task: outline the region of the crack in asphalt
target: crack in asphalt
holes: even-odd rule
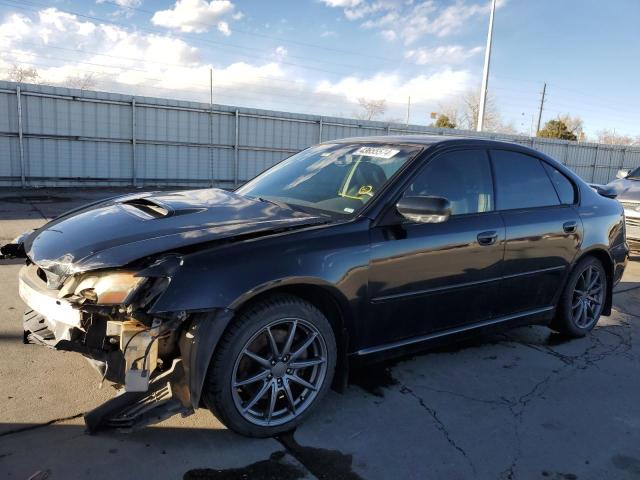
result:
[[[25,202],[46,221],[48,222],[49,218],[45,215],[43,211],[35,205],[35,203],[28,200],[28,197],[25,197]]]
[[[46,427],[57,423],[66,421],[71,420],[82,417],[85,413],[80,413],[74,415],[53,419],[44,423],[30,425],[13,429],[0,433],[0,437],[2,437],[24,432],[37,429]]]
[[[638,289],[640,288],[640,284],[636,286],[627,288],[627,289],[619,290],[615,290],[614,289],[613,294],[615,294],[623,293]]]
[[[562,371],[571,370],[568,376],[591,367],[598,367],[599,362],[611,356],[627,353],[632,347],[631,339],[632,333],[627,322],[621,322],[621,324],[605,327],[601,327],[590,334],[588,338],[591,343],[580,355],[566,355],[559,352],[548,345],[538,345],[516,339],[505,334],[502,334],[506,340],[532,349],[540,353],[552,356],[563,363],[561,369],[556,371],[539,381],[526,393],[514,401],[505,400],[511,403],[508,407],[514,418],[515,453],[510,465],[500,473],[500,478],[504,480],[514,480],[519,459],[522,452],[521,445],[520,427],[526,409],[530,402],[537,398],[542,398],[548,387],[551,380],[554,376],[560,376]],[[599,336],[600,333],[613,335],[619,340],[612,346],[605,345]],[[622,332],[615,331],[622,328]],[[604,351],[597,351],[604,347]]]
[[[467,400],[484,404],[494,405],[501,406],[509,406],[510,402],[502,396],[499,400],[495,400],[478,398],[452,391],[440,389],[435,388],[427,386],[422,386],[420,387],[433,392],[446,394],[457,397]]]
[[[528,342],[505,334],[500,334],[505,344],[521,345],[544,355],[548,355],[562,363],[561,367],[553,371],[537,382],[526,392],[515,398],[507,398],[502,396],[495,400],[475,397],[463,393],[426,386],[420,387],[434,392],[458,397],[470,401],[507,408],[513,417],[513,422],[515,451],[510,465],[500,473],[500,480],[512,480],[516,478],[516,471],[522,451],[521,440],[521,427],[525,413],[531,402],[544,396],[551,384],[554,378],[562,377],[566,378],[578,372],[592,367],[599,368],[598,363],[612,356],[625,355],[632,349],[632,331],[628,322],[622,321],[618,325],[602,326],[592,332],[586,339],[590,342],[580,354],[570,355],[559,352],[553,346]],[[459,446],[453,439],[448,430],[433,408],[429,407],[423,399],[403,383],[399,383],[401,387],[401,392],[413,396],[428,413],[432,418],[438,429],[452,446],[465,457],[475,472],[475,466],[466,451]],[[606,335],[610,335],[616,340],[612,343],[606,342],[601,338]],[[629,314],[635,317],[640,317],[640,315]]]
[[[475,474],[477,473],[476,467],[468,455],[466,451],[455,442],[452,437],[446,426],[438,416],[437,411],[425,403],[426,402],[410,388],[401,382],[398,384],[401,386],[400,393],[404,394],[408,394],[417,400],[419,404],[431,417],[436,427],[443,435],[448,443],[460,453],[467,461]]]

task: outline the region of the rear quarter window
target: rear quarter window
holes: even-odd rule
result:
[[[548,174],[550,179],[554,186],[562,204],[571,205],[575,203],[577,199],[575,184],[570,180],[561,172],[546,162],[541,162]]]

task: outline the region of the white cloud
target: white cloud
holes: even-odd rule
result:
[[[357,97],[385,98],[389,105],[389,115],[400,118],[406,106],[406,99],[410,94],[413,108],[426,111],[455,92],[464,91],[471,82],[469,73],[465,70],[444,69],[438,73],[407,78],[397,73],[383,72],[370,76],[350,75],[338,80],[324,80],[314,73],[313,80],[307,79],[294,67],[284,65],[283,61],[288,55],[286,48],[278,47],[272,51],[270,61],[253,64],[239,61],[214,66],[201,57],[203,52],[186,41],[171,35],[152,34],[123,28],[112,24],[88,21],[49,7],[32,16],[17,14],[10,15],[0,22],[0,78],[15,64],[36,68],[44,84],[67,85],[70,79],[92,74],[98,90],[189,100],[209,101],[209,69],[213,67],[214,99],[217,103],[327,115],[349,115],[357,109]]]
[[[349,8],[355,7],[363,1],[361,0],[322,0],[320,1],[330,7]]]
[[[432,5],[427,8],[421,8],[421,4],[413,10],[408,18],[408,23],[402,27],[402,35],[406,44],[413,43],[425,35],[430,34],[441,37],[448,35],[457,31],[463,26],[468,19],[478,14],[486,13],[488,9],[486,5],[474,4],[469,5],[460,0],[440,11],[431,17],[431,13],[435,13]]]
[[[419,48],[405,52],[405,58],[414,61],[417,65],[438,64],[454,64],[461,63],[470,58],[484,51],[483,47],[479,46],[471,48],[466,48],[459,45],[450,45],[446,46],[441,46],[433,48]]]
[[[433,0],[427,0],[417,3],[401,0],[360,0],[355,3],[344,0],[323,0],[327,6],[342,8],[346,19],[353,21],[361,21],[361,27],[368,29],[384,29],[382,35],[388,39],[401,38],[406,45],[413,44],[425,36],[430,35],[441,37],[460,32],[470,19],[479,16],[488,14],[489,10],[488,2],[469,3],[465,0],[458,0],[447,6]],[[506,4],[507,0],[500,0],[496,3],[498,8]]]
[[[397,36],[396,32],[393,30],[383,30],[381,33],[381,34],[386,40],[391,41],[392,41],[396,40]]]
[[[318,92],[344,96],[349,102],[356,102],[358,98],[384,99],[388,102],[404,103],[410,95],[413,102],[429,102],[438,101],[465,90],[471,85],[471,77],[467,71],[447,69],[431,75],[420,75],[406,80],[394,73],[380,73],[368,78],[362,78],[354,76],[349,76],[334,83],[327,81],[323,81],[318,84],[316,90]]]
[[[278,46],[275,50],[272,56],[278,60],[279,61],[283,60],[288,54],[288,50],[283,46]]]
[[[111,4],[111,2],[116,4],[121,7],[130,8],[135,8],[140,6],[142,2],[142,0],[109,0]],[[103,3],[107,2],[107,0],[96,0],[96,3],[100,4]]]
[[[227,22],[223,21],[219,21],[217,27],[219,32],[221,33],[225,36],[229,36],[231,33],[231,31]]]
[[[204,0],[177,0],[173,8],[165,10],[160,10],[155,12],[151,20],[153,24],[186,32],[202,33],[208,31],[211,26],[216,24],[219,31],[225,35],[230,35],[229,26],[227,22],[221,20],[224,16],[232,14],[235,7],[231,1],[227,0],[212,0],[208,2]]]
[[[337,32],[332,30],[323,30],[320,35],[320,37],[324,38],[329,37],[335,37],[337,36]]]

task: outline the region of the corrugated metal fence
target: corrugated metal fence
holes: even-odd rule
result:
[[[157,98],[124,95],[0,81],[0,186],[46,186],[191,185],[228,187],[242,183],[289,155],[321,141],[354,136],[394,134],[423,134],[472,135],[522,143],[544,152],[570,167],[588,182],[605,183],[612,179],[618,169],[640,166],[640,148],[569,142],[500,134],[479,134],[475,132],[436,129],[417,125],[408,125],[243,108]]]

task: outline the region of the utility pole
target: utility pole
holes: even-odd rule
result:
[[[480,97],[477,126],[476,130],[480,133],[483,129],[488,83],[492,42],[493,24],[496,4],[496,0],[492,0],[489,23],[489,27],[486,47],[485,52],[483,75]]]
[[[537,123],[536,136],[540,130],[541,124],[541,119],[545,100],[546,92],[546,81],[543,86],[543,90],[541,96],[541,103],[540,103],[538,119]]]
[[[410,113],[411,99],[409,95],[408,100],[407,111],[406,122],[406,126],[408,127],[410,120]]]

